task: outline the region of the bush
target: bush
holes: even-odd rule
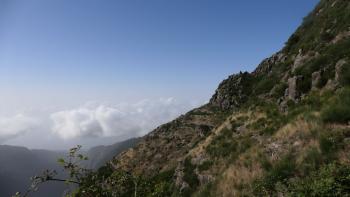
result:
[[[294,158],[290,155],[288,155],[284,157],[268,171],[266,175],[260,179],[254,181],[253,186],[253,191],[256,196],[270,196],[274,193],[276,192],[276,187],[275,189],[276,184],[285,184],[288,182],[288,178],[292,176],[294,174],[296,167],[294,160]]]
[[[254,93],[257,95],[264,94],[262,93],[267,93],[273,88],[276,83],[277,79],[277,77],[273,75],[274,76],[267,76],[260,79],[256,84],[254,88]]]
[[[308,150],[305,157],[302,162],[299,168],[303,175],[308,175],[313,171],[318,170],[323,161],[323,158],[321,153],[317,148],[313,147]]]
[[[323,121],[329,123],[348,123],[350,120],[350,89],[345,89],[339,93],[334,100],[330,102],[329,106],[322,110],[321,115]]]
[[[206,152],[211,156],[215,158],[221,157],[225,157],[229,156],[232,152],[235,152],[237,147],[236,143],[233,141],[232,136],[233,131],[230,130],[226,128],[221,131],[221,134],[216,137],[215,137],[210,145],[206,147]]]
[[[349,86],[350,84],[350,64],[348,63],[344,65],[343,64],[343,68],[340,76],[340,83],[344,86]]]
[[[189,184],[189,188],[188,188],[185,190],[183,195],[186,196],[191,196],[191,194],[195,191],[199,184],[199,181],[197,176],[195,172],[196,166],[194,166],[191,162],[191,157],[190,159],[189,157],[185,159],[184,164],[184,177],[183,177],[185,182]]]
[[[347,165],[343,165],[335,163],[327,165],[323,167],[318,171],[314,171],[310,177],[304,178],[300,178],[293,182],[289,186],[289,191],[287,196],[338,196],[340,197],[345,196],[349,196],[350,192],[350,167]]]
[[[273,88],[272,97],[273,97],[277,99],[283,96],[284,96],[285,92],[285,91],[288,87],[287,83],[281,82],[283,83],[279,83]]]
[[[213,162],[211,161],[206,161],[202,163],[202,164],[198,166],[198,170],[200,171],[204,171],[209,169],[213,164]]]

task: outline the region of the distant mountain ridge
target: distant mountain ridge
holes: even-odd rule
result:
[[[110,145],[106,145],[106,146],[103,145],[90,148],[87,152],[88,159],[87,163],[87,168],[93,169],[97,169],[101,167],[107,163],[109,161],[116,155],[117,155],[123,151],[124,151],[135,146],[140,139],[138,138],[133,138],[127,140]]]
[[[24,147],[4,145],[0,145],[0,196],[9,197],[13,195],[17,192],[23,192],[28,188],[31,182],[30,177],[41,174],[44,169],[56,170],[62,178],[63,169],[57,164],[57,159],[65,157],[66,153],[62,151],[36,150],[36,149],[31,150]],[[85,164],[87,168],[96,169],[104,165],[116,155],[134,146],[138,142],[139,138],[134,138],[110,145],[93,147],[86,152],[89,159]],[[34,197],[48,197],[48,193],[50,197],[61,197],[64,192],[68,187],[63,183],[53,183],[43,183],[38,191],[30,195]]]
[[[52,151],[42,150],[29,150],[28,148],[15,146],[0,145],[0,192],[1,196],[10,196],[14,194],[19,191],[23,192],[29,187],[30,183],[30,177],[41,173],[45,169],[50,169],[57,170],[59,173],[61,170],[57,163],[57,158],[61,157],[65,154]],[[54,197],[56,196],[58,197],[62,196],[62,194],[66,187],[63,183],[59,183],[55,184],[44,184],[40,189],[34,196],[42,197],[46,197],[48,193],[53,194],[50,196]]]

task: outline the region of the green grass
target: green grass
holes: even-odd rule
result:
[[[260,178],[253,182],[253,191],[256,196],[272,196],[276,191],[276,184],[285,184],[287,183],[289,178],[293,175],[296,169],[296,165],[294,162],[294,158],[290,155],[286,155],[279,161],[268,170],[264,177]]]
[[[204,162],[198,166],[198,170],[200,171],[204,171],[210,169],[210,168],[213,164],[213,162],[211,161],[206,161]]]
[[[342,123],[344,124],[349,122],[350,120],[350,88],[345,88],[347,89],[343,89],[329,104],[328,107],[324,108],[321,113],[322,120],[327,123]]]
[[[286,196],[309,196],[313,197],[324,196],[332,196],[337,197],[350,196],[350,166],[336,163],[332,163],[322,167],[320,170],[315,171],[314,170],[310,176],[302,178],[298,178],[291,182],[288,187],[288,191]]]
[[[183,192],[183,196],[191,196],[192,193],[196,190],[199,185],[199,181],[197,176],[195,172],[196,166],[194,166],[191,162],[191,158],[189,157],[185,159],[184,164],[184,176],[183,178],[185,182],[189,184],[189,187]]]
[[[350,86],[350,65],[349,63],[345,63],[347,64],[343,65],[343,68],[341,72],[340,79],[340,83],[344,86]]]

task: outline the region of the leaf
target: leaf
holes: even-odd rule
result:
[[[63,165],[65,162],[65,160],[63,158],[59,158],[57,161],[58,163]]]

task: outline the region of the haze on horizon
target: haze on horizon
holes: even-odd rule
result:
[[[317,0],[304,1],[300,0],[289,1],[271,0],[267,1],[193,0],[164,1],[158,0],[143,1],[139,0],[131,1],[66,0],[58,1],[36,0],[2,0],[0,6],[0,144],[20,145],[32,148],[63,149],[79,144],[89,147],[94,145],[109,144],[132,137],[143,135],[157,126],[173,119],[179,115],[208,101],[220,82],[229,75],[241,71],[251,71],[265,58],[282,48],[285,41],[301,23],[303,17],[317,4]]]

